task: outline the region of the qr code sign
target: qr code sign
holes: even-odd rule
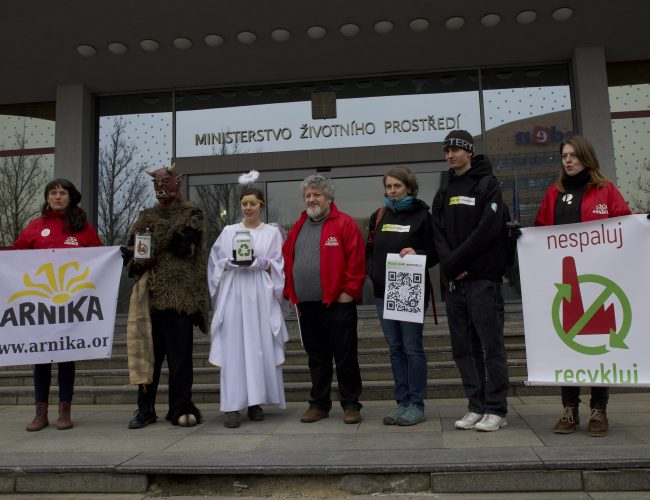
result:
[[[396,311],[412,313],[421,313],[421,307],[418,298],[422,292],[422,276],[419,274],[413,274],[406,272],[389,271],[386,286],[386,309]]]

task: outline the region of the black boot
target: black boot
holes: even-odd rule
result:
[[[131,429],[137,429],[145,427],[148,425],[156,422],[157,418],[155,411],[154,404],[150,401],[146,386],[140,384],[138,394],[138,408],[134,413],[134,418],[129,423],[128,427]]]

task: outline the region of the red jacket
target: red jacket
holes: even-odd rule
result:
[[[627,215],[632,214],[621,194],[613,184],[608,181],[604,186],[600,188],[594,185],[589,185],[583,196],[581,206],[581,222],[585,222]],[[535,219],[535,226],[547,226],[555,224],[554,219],[555,207],[559,191],[556,184],[553,184],[547,191]]]
[[[63,213],[51,211],[46,211],[45,215],[32,220],[20,234],[18,238],[13,244],[12,249],[36,249],[69,248],[103,246],[94,227],[89,222],[83,230],[75,233],[70,233],[64,232],[64,228]]]
[[[344,292],[353,297],[356,301],[360,301],[366,273],[365,264],[365,246],[358,225],[350,216],[339,211],[333,202],[330,206],[330,212],[322,227],[320,243],[320,276],[324,303],[329,304],[338,300],[340,294]],[[300,217],[292,228],[283,246],[283,254],[285,266],[285,285],[284,296],[294,304],[299,302],[295,292],[293,277],[294,254],[295,244],[299,233],[307,217],[307,213],[303,211]]]

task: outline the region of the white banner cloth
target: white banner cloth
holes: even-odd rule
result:
[[[518,243],[528,374],[528,383],[542,385],[626,386],[650,386],[650,349],[648,291],[650,280],[650,222],[645,215],[631,215],[592,222],[522,229]]]
[[[386,259],[386,274],[384,300],[384,319],[422,323],[424,322],[424,310],[426,259],[426,255],[415,255],[407,254],[403,257],[393,253],[388,253]]]
[[[90,247],[88,248],[3,251],[0,255],[1,280],[0,285],[0,366],[34,364],[111,357],[117,299],[122,263],[119,247]]]

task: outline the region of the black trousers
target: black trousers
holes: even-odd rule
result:
[[[501,290],[501,283],[492,280],[481,279],[455,281],[452,288],[447,294],[446,303],[453,357],[460,372],[464,390],[469,401],[468,410],[480,414],[493,414],[503,417],[507,412],[507,396],[509,385],[507,361],[503,335],[504,315],[504,306]]]
[[[331,389],[333,373],[333,359],[335,363],[341,405],[344,410],[359,410],[362,406],[359,400],[362,390],[362,385],[357,353],[357,314],[356,305],[354,301],[347,303],[335,302],[327,306],[321,302],[303,302],[298,305],[300,326],[303,343],[307,354],[312,383],[310,407],[328,411],[332,408]]]
[[[561,389],[562,400],[563,406],[578,406],[580,403],[580,398],[581,386],[563,386]],[[592,407],[596,404],[601,404],[606,406],[608,404],[609,394],[609,387],[602,387],[596,386],[591,388],[591,393],[590,406]]]
[[[191,413],[198,416],[199,414],[192,402],[193,366],[192,354],[193,348],[193,323],[190,316],[173,310],[153,310],[151,314],[153,347],[154,351],[154,364],[153,379],[151,384],[139,386],[138,397],[138,406],[143,409],[154,410],[156,395],[163,361],[167,358],[167,363],[169,371],[169,411],[166,418],[175,422],[180,415]]]
[[[34,377],[35,399],[36,403],[47,403],[49,400],[49,395],[51,383],[51,379],[52,363],[34,365]],[[75,378],[75,365],[73,361],[58,363],[58,374],[59,396],[59,401],[72,401]]]

